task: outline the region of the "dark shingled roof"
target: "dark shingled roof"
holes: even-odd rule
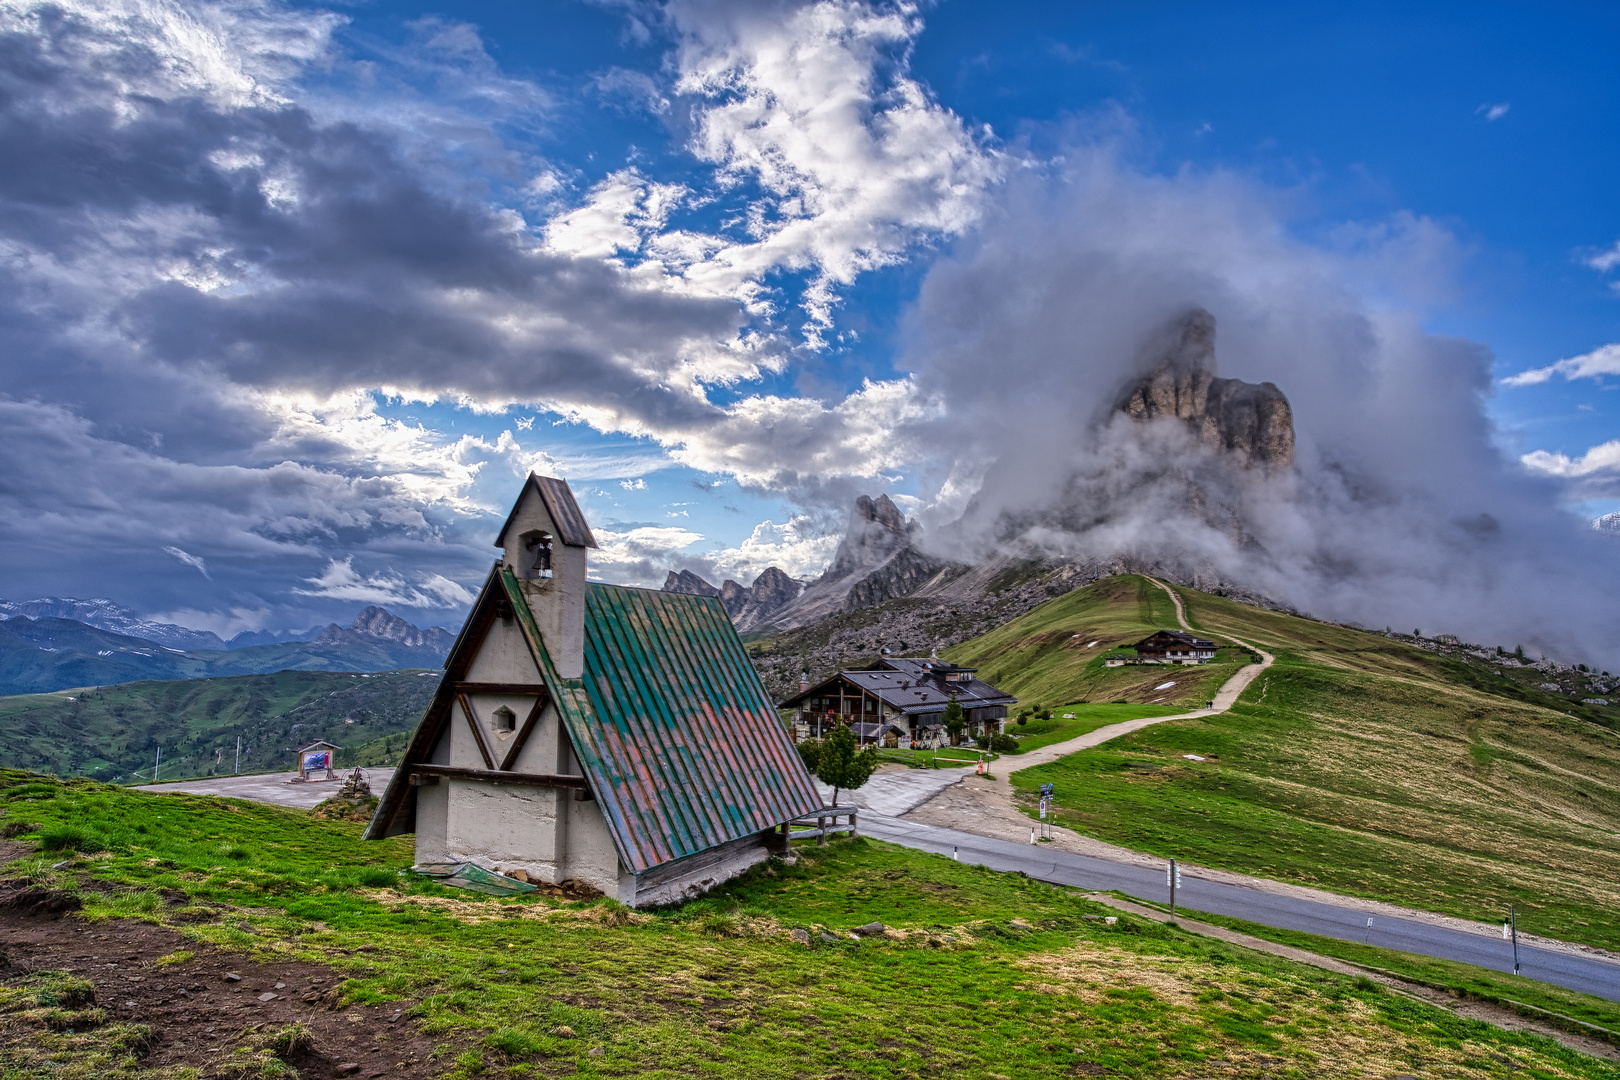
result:
[[[942,676],[948,672],[972,673],[973,669],[959,667],[935,658],[884,658],[879,669],[842,671],[833,677],[782,702],[784,708],[796,707],[807,698],[827,693],[828,688],[842,679],[873,695],[886,704],[907,714],[940,712],[953,695],[965,709],[1013,705],[1018,701],[1015,697],[976,677],[964,682],[945,682]]]
[[[593,583],[586,585],[584,678],[559,678],[514,575],[498,567],[469,617],[469,630],[495,595],[504,594],[514,608],[626,867],[634,873],[762,831],[822,807],[822,800],[776,714],[775,709],[719,599]],[[460,644],[446,665],[451,669],[391,783],[367,836],[381,836],[407,830],[415,792],[408,787],[409,765],[430,753],[439,729],[427,733],[442,699],[446,717]],[[482,632],[462,635],[476,646]]]

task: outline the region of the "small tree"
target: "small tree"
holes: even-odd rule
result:
[[[965,721],[962,708],[959,702],[953,697],[946,705],[943,717],[943,726],[951,738],[953,746],[957,743],[965,727]]]
[[[833,805],[837,806],[838,794],[841,789],[854,790],[864,785],[878,766],[878,756],[875,746],[858,750],[855,737],[848,727],[839,727],[825,738],[820,744],[815,771],[818,778],[833,788]]]

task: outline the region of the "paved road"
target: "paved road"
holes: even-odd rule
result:
[[[1473,964],[1505,972],[1512,969],[1512,946],[1501,939],[1395,917],[1368,916],[1365,912],[1192,877],[1184,872],[1177,897],[1179,907],[1241,918],[1252,922]],[[1169,900],[1164,870],[1132,866],[1035,846],[1018,844],[868,812],[860,816],[861,833],[920,850],[950,855],[954,846],[960,860],[1004,871],[1022,871],[1031,878],[1091,890],[1116,891],[1162,904]],[[1520,945],[1521,973],[1525,976],[1620,1002],[1620,963],[1597,957]]]
[[[338,780],[306,782],[296,782],[296,772],[235,775],[141,786],[134,790],[163,794],[170,793],[226,796],[273,804],[305,808],[311,808],[336,793],[347,770],[338,770]],[[393,768],[364,768],[363,772],[373,792],[380,794],[386,787],[393,773]]]

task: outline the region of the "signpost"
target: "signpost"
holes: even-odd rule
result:
[[[1180,874],[1177,860],[1171,859],[1167,868],[1167,884],[1169,888],[1169,902],[1170,915],[1173,920],[1175,916],[1177,890],[1180,884]]]

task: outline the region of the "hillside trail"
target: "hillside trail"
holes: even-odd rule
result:
[[[1232,708],[1243,691],[1264,671],[1274,664],[1274,656],[1254,645],[1226,635],[1220,635],[1262,657],[1262,663],[1247,665],[1226,681],[1217,691],[1211,708],[1166,716],[1141,718],[1105,726],[1075,738],[1029,751],[1019,755],[1015,762],[1007,757],[999,760],[1002,775],[999,781],[1010,807],[1012,802],[1011,773],[1054,761],[1069,754],[1094,747],[1118,737],[1152,725],[1174,720],[1198,718],[1222,713]],[[1174,604],[1178,622],[1185,631],[1194,632],[1186,617],[1181,597],[1166,584],[1150,577],[1149,581],[1167,594]]]
[[[1229,711],[1252,681],[1273,664],[1276,657],[1252,644],[1226,635],[1219,635],[1262,657],[1262,663],[1247,665],[1220,686],[1210,708],[1159,717],[1146,717],[1104,726],[1074,738],[1022,753],[1017,758],[1001,757],[994,775],[966,775],[960,781],[941,784],[938,791],[912,806],[900,816],[998,839],[1016,839],[1033,827],[1030,818],[1016,807],[1011,773],[1049,763],[1152,725],[1171,721],[1205,717]],[[1143,865],[1158,864],[1161,860],[1054,826],[1054,838],[1060,848],[1078,853]],[[1148,580],[1171,597],[1180,627],[1193,633],[1180,597],[1169,585],[1149,576]]]

